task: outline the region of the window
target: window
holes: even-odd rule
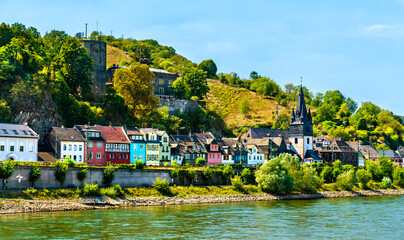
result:
[[[101,142],[97,142],[97,148],[103,148],[103,143]]]
[[[24,150],[24,146],[20,146],[20,152],[23,152]]]
[[[14,150],[14,146],[12,144],[10,147],[10,151],[13,152]]]
[[[134,150],[137,151],[137,144],[134,144],[133,147]]]
[[[90,153],[90,159],[93,159],[93,153]]]
[[[119,159],[122,159],[122,154],[119,154]]]
[[[82,145],[79,145],[79,151],[82,151]]]
[[[137,154],[134,154],[133,157],[135,160],[137,158]]]
[[[159,83],[160,85],[164,85],[164,79],[159,79]]]
[[[68,148],[70,152],[72,149],[72,145],[69,144],[69,148]]]
[[[143,147],[145,146],[141,145],[140,146],[140,150],[143,150]]]
[[[78,158],[81,163],[82,160],[82,155],[79,155]]]
[[[63,144],[63,150],[66,150],[66,144]]]
[[[97,157],[96,155],[97,159],[101,159],[101,155],[102,157],[101,153],[97,153]]]
[[[74,162],[75,161],[77,160],[77,156],[75,154],[73,157]]]
[[[159,91],[160,94],[164,94],[164,88],[160,88]]]
[[[310,144],[310,140],[311,139],[307,138],[307,144]]]
[[[143,160],[143,154],[140,154],[139,157],[140,160]]]
[[[0,145],[0,151],[4,151],[5,147],[4,145]]]
[[[298,139],[296,137],[295,139],[295,144],[299,143],[298,142]]]
[[[88,142],[88,148],[92,148],[93,146],[93,142]]]
[[[114,155],[113,153],[113,159],[117,158],[116,157],[115,153]]]
[[[74,145],[74,149],[73,147],[74,151],[77,151],[77,145]]]
[[[163,140],[163,142],[167,142],[167,137],[164,137]]]

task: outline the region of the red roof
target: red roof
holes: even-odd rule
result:
[[[106,141],[106,142],[111,143],[130,143],[130,141],[126,135],[124,131],[123,127],[103,126],[96,125],[96,128],[99,130]]]

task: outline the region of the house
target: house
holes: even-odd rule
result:
[[[193,138],[197,139],[204,147],[206,150],[207,161],[207,165],[218,165],[222,160],[222,153],[220,147],[219,149],[219,144],[213,134],[209,132],[207,133],[198,133],[192,134]]]
[[[159,154],[160,160],[160,165],[166,165],[170,164],[171,166],[171,161],[170,157],[171,153],[170,140],[169,135],[164,131],[157,131],[158,138],[160,142]]]
[[[26,125],[22,124],[16,124],[0,123],[0,160],[10,159],[17,161],[37,161],[38,149],[38,145],[39,135]]]
[[[154,88],[154,95],[157,96],[168,96],[172,95],[171,91],[170,90],[173,83],[179,76],[177,74],[166,71],[161,69],[149,68],[150,71],[154,73],[155,77],[152,80],[152,81]]]
[[[331,143],[325,147],[321,147],[317,149],[322,158],[325,163],[332,163],[337,160],[340,160],[343,165],[348,164],[355,166],[358,166],[359,162],[357,161],[359,160],[358,155],[358,151],[354,149],[350,146],[344,141],[340,140],[336,140]]]
[[[399,166],[403,166],[403,157],[397,152],[393,150],[377,150],[377,151],[381,156],[385,156],[391,159],[395,164]]]
[[[160,166],[160,155],[159,157],[160,149],[160,144],[158,131],[160,130],[149,128],[143,128],[139,131],[143,134],[146,141],[146,165],[155,166]]]
[[[220,148],[222,157],[221,162],[221,163],[225,165],[229,164],[233,164],[235,163],[234,158],[235,160],[235,153],[232,148],[228,145],[227,144],[222,138],[221,140],[217,140],[218,143]]]
[[[245,139],[244,138],[243,143],[248,151],[247,154],[247,167],[256,166],[259,164],[263,164],[265,162],[266,158],[266,154],[268,154],[269,145],[268,147],[269,140],[268,137],[263,139]]]
[[[140,131],[139,129],[127,129],[127,134],[131,142],[130,147],[130,163],[135,163],[136,161],[140,161],[145,164],[146,162],[146,141],[144,136]]]
[[[99,131],[96,126],[82,125],[75,125],[75,128],[80,132],[86,143],[85,148],[85,162],[91,165],[106,165],[106,153],[105,155],[106,142],[104,138],[102,137],[100,129]]]
[[[64,126],[60,127],[52,127],[51,131],[48,137],[48,141],[53,150],[56,154],[57,158],[64,160],[68,157],[76,162],[80,163],[84,163],[85,157],[85,140],[79,131],[75,128],[66,128]]]
[[[206,159],[204,146],[200,142],[196,140],[190,135],[170,135],[171,154],[171,158],[172,162],[175,158],[177,160],[177,164],[181,165],[185,165],[187,162],[191,165],[195,165],[197,158],[202,158]]]
[[[226,144],[229,148],[229,151],[232,151],[234,155],[233,156],[233,162],[237,164],[242,164],[242,166],[247,166],[247,151],[243,143],[241,138],[222,138],[222,139]]]
[[[131,142],[127,136],[125,132],[123,127],[108,126],[104,126],[96,125],[96,128],[100,131],[102,136],[106,140],[105,151],[105,159],[107,163],[118,164],[130,164],[130,146]]]

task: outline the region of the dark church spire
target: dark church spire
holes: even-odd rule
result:
[[[307,124],[312,125],[312,121],[310,108],[308,112],[307,110],[304,97],[303,88],[301,85],[297,103],[296,112],[292,111],[291,122],[291,124]]]

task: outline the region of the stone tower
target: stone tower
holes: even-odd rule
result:
[[[292,113],[289,134],[289,139],[292,145],[291,148],[294,151],[300,156],[303,161],[303,163],[306,158],[307,152],[312,152],[313,148],[313,129],[312,118],[311,114],[310,109],[307,111],[302,87],[301,86],[297,104],[296,111],[295,113],[295,109],[292,109]]]
[[[93,96],[97,99],[101,99],[105,95],[106,89],[106,84],[108,77],[108,73],[106,67],[106,42],[97,40],[81,40],[81,43],[87,50],[94,63],[94,69],[91,76],[92,82],[93,83],[92,88],[92,92]]]

